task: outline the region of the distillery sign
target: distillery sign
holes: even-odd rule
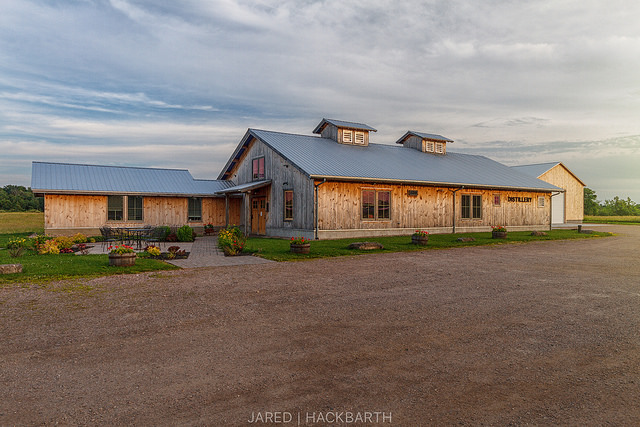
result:
[[[519,202],[524,203],[531,202],[533,198],[529,197],[508,197],[508,202]]]

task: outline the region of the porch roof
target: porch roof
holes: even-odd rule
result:
[[[254,189],[261,188],[271,184],[271,180],[261,180],[259,181],[251,182],[227,188],[223,190],[217,191],[216,194],[224,194],[241,193],[250,191]]]

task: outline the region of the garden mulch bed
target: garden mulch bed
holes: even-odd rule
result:
[[[381,412],[392,415],[392,425],[640,425],[640,258],[640,226],[615,227],[621,234],[615,237],[368,255],[297,262],[180,270],[23,286],[17,285],[0,289],[0,425],[68,424],[207,425],[245,425],[256,414],[279,410],[293,414],[292,426],[318,414]]]

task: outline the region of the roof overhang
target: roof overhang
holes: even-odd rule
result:
[[[262,180],[243,184],[235,186],[216,192],[216,194],[222,194],[226,195],[250,192],[250,191],[270,185],[272,181],[270,180]]]
[[[316,175],[311,175],[311,179],[325,179],[329,181],[367,182],[371,182],[374,183],[416,185],[435,187],[473,188],[482,189],[521,191],[544,192],[550,193],[555,192],[565,192],[565,190],[554,186],[554,188],[517,187],[509,186],[499,186],[483,184],[457,183],[411,180],[383,179],[377,178],[355,177],[332,176]]]
[[[95,196],[99,195],[104,196],[116,195],[123,196],[134,196],[157,197],[185,197],[189,198],[194,197],[220,197],[215,195],[217,193],[208,193],[204,194],[200,193],[196,194],[186,193],[159,193],[137,192],[117,191],[119,192],[95,191],[69,190],[41,189],[32,189],[32,192],[38,197],[51,194],[54,195],[80,195]]]

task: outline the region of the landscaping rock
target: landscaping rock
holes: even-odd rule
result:
[[[0,274],[5,274],[22,273],[22,268],[23,268],[21,264],[2,264],[4,265],[0,265]]]
[[[383,245],[377,242],[354,242],[348,246],[348,250],[349,249],[370,250],[383,249]]]
[[[471,237],[462,237],[455,239],[459,242],[474,242],[475,240],[475,238]]]
[[[531,236],[547,236],[548,234],[546,232],[540,231],[533,231],[531,234]]]

